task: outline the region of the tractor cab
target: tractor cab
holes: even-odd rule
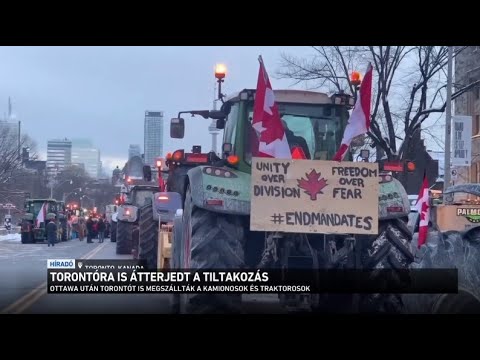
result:
[[[291,90],[275,90],[274,94],[288,142],[290,146],[292,158],[297,159],[331,160],[340,145],[349,116],[348,110],[353,106],[353,98],[346,94],[338,94],[330,97],[323,93],[309,91]],[[226,99],[222,106],[221,110],[180,112],[179,117],[171,120],[171,138],[183,138],[184,132],[184,120],[180,116],[183,112],[216,120],[217,129],[224,129],[222,156],[227,166],[234,166],[242,171],[250,172],[251,160],[257,155],[254,150],[258,148],[260,131],[252,126],[255,90],[246,89]],[[211,162],[205,154],[202,160],[207,164]],[[177,153],[178,158],[184,158],[183,153],[175,152],[173,156]],[[357,145],[362,143],[361,138]]]
[[[151,201],[152,195],[160,190],[158,186],[144,185],[134,185],[126,195],[125,204],[128,205],[132,205],[137,207],[141,207],[145,205],[147,201]]]

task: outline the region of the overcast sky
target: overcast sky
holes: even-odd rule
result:
[[[143,122],[145,110],[159,110],[165,113],[164,152],[197,144],[210,149],[211,137],[207,134],[208,121],[202,118],[186,118],[186,134],[183,140],[169,139],[169,120],[182,110],[211,109],[214,91],[214,67],[216,63],[225,63],[228,70],[223,92],[228,94],[245,88],[255,88],[258,72],[258,55],[262,55],[274,88],[291,86],[291,82],[273,78],[282,52],[307,56],[312,53],[310,47],[0,47],[0,116],[8,112],[8,97],[12,97],[13,113],[22,123],[22,130],[30,135],[37,142],[40,155],[45,161],[47,140],[53,138],[90,138],[100,150],[103,163],[110,169],[118,165],[122,167],[127,158],[129,144],[140,144],[143,151]]]

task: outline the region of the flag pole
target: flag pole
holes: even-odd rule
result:
[[[444,193],[450,185],[451,176],[450,162],[451,164],[451,120],[452,116],[451,112],[452,92],[452,73],[453,51],[453,47],[449,45],[448,52],[447,84],[446,114],[445,139],[445,148],[444,171]]]

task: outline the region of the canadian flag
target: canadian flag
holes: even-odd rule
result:
[[[36,221],[36,228],[39,228],[41,223],[44,222],[45,222],[46,216],[46,203],[43,203],[37,216]]]
[[[260,67],[258,77],[254,106],[252,125],[257,134],[252,134],[253,138],[252,145],[252,152],[253,156],[278,158],[285,159],[291,159],[291,154],[290,149],[276,103],[273,90],[261,56],[259,57]]]
[[[419,231],[418,240],[418,248],[425,244],[427,239],[429,222],[430,216],[429,195],[429,191],[428,182],[426,174],[425,174],[421,189],[417,200],[416,207],[417,210],[420,215]]]
[[[370,117],[371,101],[372,87],[373,67],[369,62],[363,81],[362,81],[356,103],[345,129],[341,145],[339,149],[333,158],[334,161],[342,161],[346,154],[352,140],[359,135],[366,134],[370,128]]]

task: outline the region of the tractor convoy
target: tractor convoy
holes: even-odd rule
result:
[[[468,284],[456,298],[435,296],[415,297],[414,304],[427,312],[445,310],[445,301],[451,307],[463,302],[478,307],[478,282],[475,277],[478,262],[449,263],[445,260],[458,250],[469,248],[471,257],[478,259],[480,213],[464,206],[445,205],[436,215],[440,224],[435,249],[421,253],[415,249],[414,225],[409,222],[410,201],[404,188],[391,171],[385,171],[382,163],[368,164],[375,175],[375,192],[363,200],[365,208],[373,209],[376,219],[365,220],[369,231],[362,231],[359,219],[366,215],[357,207],[350,216],[357,221],[349,232],[335,231],[335,214],[331,217],[332,231],[316,232],[307,228],[303,231],[264,230],[259,222],[262,212],[271,211],[252,199],[257,195],[252,186],[257,180],[259,132],[253,121],[256,90],[244,89],[227,98],[219,90],[220,110],[202,110],[182,111],[170,122],[170,138],[184,139],[186,121],[180,115],[186,114],[216,121],[216,128],[223,131],[222,153],[202,152],[201,146],[193,146],[190,151],[179,149],[158,160],[155,171],[139,157],[131,158],[126,165],[120,199],[108,214],[112,241],[116,242],[116,254],[129,255],[144,261],[150,270],[173,269],[191,270],[232,269],[389,269],[400,274],[405,269],[415,268],[458,267],[466,274]],[[331,161],[340,145],[353,103],[347,94],[327,95],[319,92],[295,90],[275,90],[274,96],[291,150],[292,158],[286,166],[294,167],[304,160],[319,166],[334,167],[338,162]],[[293,294],[279,294],[280,303],[287,310],[354,312],[406,312],[409,298],[399,294]],[[172,294],[173,312],[241,312],[242,294]],[[35,226],[34,222],[39,212],[58,214],[57,221],[61,221],[64,204],[48,200],[28,200],[22,231],[22,242],[28,243],[45,237],[43,225]],[[309,173],[295,173],[289,178],[298,179],[298,189],[279,190],[278,186],[265,187],[267,193],[298,198],[302,188],[313,201],[329,183],[313,170]],[[466,219],[455,234],[445,230],[453,227],[441,225],[452,221],[454,214]],[[359,169],[359,162],[354,162],[349,151],[341,164],[347,169]],[[311,207],[306,217],[294,215],[287,221],[306,222],[309,215],[320,219],[323,214],[315,215]],[[450,191],[464,191],[480,196],[478,188],[472,186]],[[356,192],[338,189],[338,197],[355,197]],[[335,203],[322,204],[322,213],[334,212]],[[274,175],[272,179],[286,180],[287,175]],[[408,168],[399,161],[397,168]]]
[[[220,110],[206,110],[184,111],[170,121],[170,137],[178,139],[184,137],[185,123],[182,113],[215,120],[218,128],[224,130],[221,154],[202,153],[200,146],[193,146],[190,152],[180,149],[168,155],[164,162],[168,175],[167,181],[159,167],[159,193],[152,189],[151,201],[137,202],[133,193],[131,198],[136,208],[131,208],[132,221],[138,221],[138,258],[146,260],[151,269],[169,268],[198,270],[223,269],[293,268],[328,269],[390,269],[395,272],[416,267],[440,267],[425,263],[425,258],[417,259],[417,252],[412,245],[413,233],[409,225],[410,203],[406,191],[391,171],[384,171],[379,163],[377,198],[365,199],[378,207],[378,226],[374,234],[291,232],[252,230],[252,171],[258,139],[258,134],[252,123],[255,90],[245,89],[226,99]],[[340,145],[351,107],[349,99],[317,92],[293,90],[276,90],[274,94],[285,129],[295,136],[297,147],[291,148],[293,161],[299,161],[296,152],[314,161],[332,159]],[[317,311],[366,312],[407,312],[403,295],[397,294],[354,294],[347,296],[321,294],[305,296],[279,294],[280,303],[288,310],[308,309]],[[172,303],[174,312],[235,312],[240,310],[242,296],[221,294],[174,294]],[[457,306],[466,300],[469,305],[479,307],[478,297],[466,289],[466,294],[447,300]],[[428,296],[421,306],[424,312],[438,311],[439,296]],[[350,152],[343,163],[354,166]],[[400,168],[409,168],[399,162]]]
[[[170,137],[184,138],[185,123],[181,113],[216,120],[217,128],[224,130],[221,156],[213,152],[202,153],[200,146],[193,146],[190,152],[180,149],[168,154],[162,165],[167,169],[168,176],[166,181],[162,169],[158,168],[158,185],[153,181],[149,167],[144,165],[143,174],[140,180],[138,163],[137,174],[126,173],[123,202],[118,208],[116,236],[118,254],[133,253],[135,257],[145,260],[151,269],[165,268],[201,270],[215,269],[276,268],[300,267],[319,268],[374,268],[407,269],[415,259],[411,249],[412,232],[407,226],[410,205],[408,197],[400,182],[387,172],[380,172],[378,200],[378,232],[374,235],[294,233],[257,231],[251,230],[251,191],[252,163],[255,156],[255,131],[252,124],[255,90],[245,89],[228,98],[219,110],[183,111],[170,122]],[[342,101],[318,92],[293,90],[276,90],[274,94],[284,125],[296,136],[304,139],[300,153],[309,154],[311,160],[331,160],[340,145],[341,138],[349,117],[350,101]],[[307,306],[311,310],[338,308],[340,303],[346,309],[361,308],[366,311],[402,311],[402,300],[398,294],[383,294],[376,296],[363,296],[354,304],[353,297],[339,302],[337,297],[287,295],[279,295],[282,305],[289,309]],[[241,304],[241,295],[201,294],[173,294],[173,309],[178,312],[223,311],[238,311]],[[352,161],[350,153],[345,162]]]

